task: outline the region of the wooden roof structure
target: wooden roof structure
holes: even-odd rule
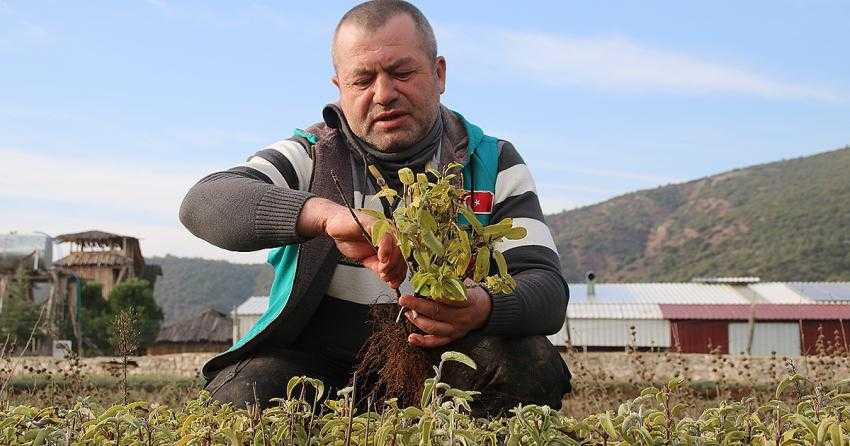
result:
[[[63,234],[56,237],[56,240],[63,243],[73,243],[79,245],[83,248],[88,247],[106,248],[115,247],[121,248],[125,239],[134,239],[133,237],[115,234],[97,230],[91,230],[75,233]]]
[[[207,309],[192,317],[169,324],[161,329],[154,343],[232,343],[232,320],[227,315],[212,308]]]
[[[88,266],[94,266],[101,267],[105,266],[112,267],[112,266],[119,267],[125,266],[133,261],[126,256],[115,252],[107,251],[80,251],[73,252],[55,263],[56,266],[63,267]]]
[[[157,276],[162,274],[160,268],[148,268],[141,252],[139,239],[131,236],[111,233],[97,230],[89,230],[82,232],[63,234],[56,237],[55,241],[71,244],[70,253],[60,260],[54,263],[58,267],[85,280],[94,281],[102,283],[104,296],[108,296],[113,288],[124,281],[133,278],[143,278],[154,284]]]

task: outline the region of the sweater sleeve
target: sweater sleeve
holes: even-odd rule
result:
[[[249,158],[246,163],[228,170],[213,173],[203,178],[189,190],[182,203],[180,210],[180,219],[183,225],[196,236],[222,248],[235,251],[252,251],[305,241],[296,232],[297,218],[306,200],[312,196],[308,191],[312,173],[312,160],[305,146],[294,140],[285,140],[265,148]]]
[[[556,333],[564,324],[568,299],[568,289],[560,271],[559,257],[550,231],[544,220],[533,179],[529,170],[511,143],[502,142],[491,223],[495,223],[509,217],[513,219],[514,225],[524,227],[528,233],[522,240],[505,240],[494,247],[504,253],[510,275],[517,281],[517,288],[510,294],[493,294],[491,315],[483,331],[488,334],[509,336],[547,335]]]

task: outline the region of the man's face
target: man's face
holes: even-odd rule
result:
[[[445,62],[443,58],[431,59],[424,49],[413,20],[404,13],[392,18],[382,27],[372,32],[363,29],[355,24],[344,24],[338,31],[335,46],[335,58],[336,72],[332,80],[340,91],[340,105],[353,132],[359,137],[382,151],[398,151],[409,147],[424,137],[435,121],[439,108],[439,99],[445,88]]]

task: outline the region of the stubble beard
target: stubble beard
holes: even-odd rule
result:
[[[399,129],[393,132],[387,133],[380,133],[375,131],[374,126],[371,132],[364,131],[364,136],[357,135],[379,151],[389,153],[402,151],[411,147],[422,139],[426,135],[433,125],[437,115],[439,106],[437,106],[435,111],[431,113],[425,118],[426,123],[416,122],[410,129]]]

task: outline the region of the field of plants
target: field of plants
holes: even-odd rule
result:
[[[518,406],[492,419],[471,416],[478,392],[454,388],[441,380],[444,363],[455,362],[476,369],[476,363],[458,352],[445,352],[431,374],[430,362],[399,353],[398,346],[405,347],[409,326],[398,324],[400,313],[384,317],[391,330],[375,330],[367,342],[360,382],[377,382],[384,392],[367,394],[355,385],[332,391],[311,377],[293,377],[270,408],[262,409],[257,403],[239,407],[219,404],[193,380],[128,375],[129,357],[139,349],[144,329],[137,321],[148,319],[131,308],[113,314],[109,341],[117,357],[112,376],[90,375],[73,355],[54,367],[22,366],[21,355],[7,354],[9,335],[0,352],[0,445],[336,445],[343,446],[518,445],[776,445],[803,444],[841,446],[850,444],[850,357],[844,344],[820,334],[816,356],[805,358],[755,358],[714,354],[698,356],[667,352],[646,352],[631,348],[601,357],[567,348],[564,354],[573,372],[573,392],[565,398],[563,410],[533,405]],[[516,287],[503,256],[494,246],[501,238],[520,239],[527,234],[508,219],[484,226],[464,203],[464,191],[451,182],[459,165],[450,165],[445,171],[414,175],[410,169],[400,169],[401,192],[389,188],[376,169],[369,168],[382,187],[378,196],[405,201],[390,217],[372,212],[375,221],[369,234],[351,209],[365,239],[377,246],[387,233],[394,233],[412,274],[411,282],[417,294],[442,302],[457,302],[469,299],[469,281],[503,293]],[[26,351],[39,327],[40,316],[31,329],[20,332],[30,337],[21,351]],[[459,215],[469,222],[471,227],[457,225]],[[370,372],[382,379],[369,381]]]
[[[704,365],[718,380],[697,380],[684,354],[629,351],[620,354],[636,374],[623,379],[582,353],[571,351],[566,354],[575,375],[573,392],[565,398],[563,411],[530,405],[516,408],[496,419],[471,418],[469,405],[476,393],[451,388],[436,377],[429,378],[419,404],[401,408],[393,401],[358,411],[352,387],[336,391],[321,403],[318,399],[327,391],[321,382],[307,378],[293,378],[277,405],[262,411],[254,407],[236,408],[214,402],[194,380],[131,376],[125,381],[119,369],[115,377],[88,376],[73,357],[56,370],[17,370],[13,377],[14,358],[5,359],[0,417],[0,444],[21,445],[56,444],[165,445],[230,445],[420,445],[669,444],[784,444],[850,445],[850,381],[845,374],[850,361],[844,352],[832,351],[799,362],[783,358],[761,359],[709,354]],[[445,359],[475,365],[461,355],[448,355]],[[657,371],[679,370],[669,378],[654,375]]]

